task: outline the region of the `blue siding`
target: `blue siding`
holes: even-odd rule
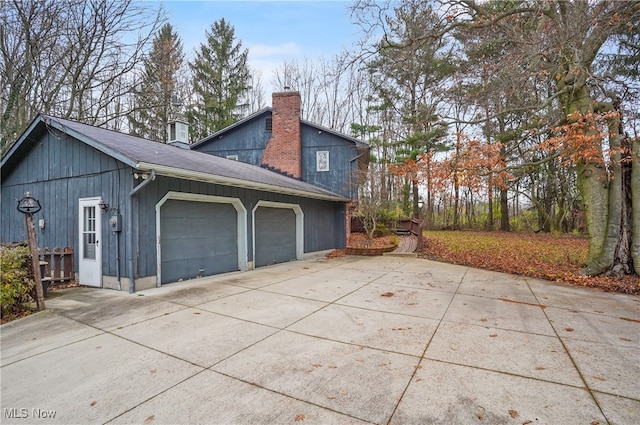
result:
[[[356,178],[358,153],[354,143],[332,133],[301,123],[302,165],[302,180],[350,199],[357,199],[357,183]],[[271,132],[265,131],[265,118],[272,115],[268,112],[229,130],[220,136],[212,139],[194,148],[198,151],[224,157],[231,155],[237,155],[239,161],[259,166]],[[328,172],[318,172],[316,165],[316,155],[317,151],[329,151],[330,166]]]
[[[353,143],[348,142],[336,135],[318,130],[303,124],[301,129],[302,149],[302,180],[351,199],[357,199],[357,186],[354,172],[358,169],[356,158],[358,154],[356,147]],[[329,171],[318,172],[316,159],[318,151],[329,151]]]
[[[135,271],[136,278],[156,275],[157,264],[156,225],[155,205],[170,191],[239,198],[248,212],[247,233],[247,248],[250,262],[252,254],[252,211],[259,200],[299,204],[304,214],[304,252],[311,252],[345,247],[346,241],[344,211],[344,203],[310,199],[293,196],[159,176],[130,199],[129,194],[132,188],[141,182],[134,179],[132,168],[69,136],[43,132],[32,148],[3,180],[1,190],[1,223],[0,242],[22,241],[26,239],[24,216],[16,210],[16,202],[27,190],[41,202],[43,209],[35,215],[35,222],[44,217],[46,224],[45,229],[37,229],[39,247],[72,247],[76,253],[75,264],[78,265],[78,198],[100,197],[109,204],[111,210],[102,216],[103,275],[116,276],[116,236],[108,227],[108,215],[117,208],[123,219],[123,228],[119,240],[121,277],[128,277],[127,227],[128,209],[132,204]],[[332,161],[341,155],[332,153]],[[313,153],[313,163],[315,168],[315,153]]]
[[[110,157],[72,138],[45,132],[26,156],[2,182],[1,234],[0,239],[3,242],[23,241],[27,239],[24,216],[16,210],[16,200],[22,198],[27,191],[41,203],[43,209],[33,216],[37,225],[40,219],[45,219],[45,229],[35,229],[39,247],[72,247],[75,252],[75,262],[77,270],[78,201],[80,198],[101,196],[112,208],[119,208],[122,215],[126,214],[128,193],[131,187],[132,173],[130,168]],[[115,249],[116,238],[108,228],[108,214],[103,213],[102,228],[103,274],[114,276],[116,272]],[[125,270],[126,248],[124,238],[120,239],[121,269]]]
[[[265,130],[265,118],[272,115],[261,115],[247,122],[240,126],[232,128],[222,136],[211,139],[210,141],[195,148],[198,151],[224,157],[231,155],[238,155],[238,160],[242,162],[259,166],[268,140],[271,136],[271,132]]]
[[[234,187],[209,184],[193,181],[158,176],[156,180],[140,191],[136,197],[137,201],[134,205],[134,212],[139,224],[134,224],[134,229],[139,229],[137,246],[146,248],[139,254],[139,267],[137,272],[139,276],[150,276],[156,274],[157,243],[156,238],[156,220],[155,205],[170,191],[236,198],[240,199],[247,211],[247,245],[249,261],[252,261],[253,244],[251,230],[253,225],[251,212],[259,200],[287,203],[299,204],[304,213],[304,252],[311,252],[342,248],[346,245],[346,233],[343,203],[311,199]]]

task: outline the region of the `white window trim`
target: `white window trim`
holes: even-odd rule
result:
[[[319,172],[326,172],[330,171],[330,165],[329,167],[330,160],[329,151],[317,151],[316,154],[316,171]],[[326,156],[326,164],[323,168],[321,165],[321,160],[322,156]]]

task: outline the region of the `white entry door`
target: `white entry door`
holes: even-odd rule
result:
[[[97,198],[80,198],[79,204],[79,284],[84,285],[98,287],[102,287],[102,277],[101,232],[102,228],[101,223],[101,210],[98,205],[101,199]]]

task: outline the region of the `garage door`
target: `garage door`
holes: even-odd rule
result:
[[[285,262],[296,259],[296,214],[291,208],[284,208],[260,207],[255,210],[255,256],[254,261],[256,267]]]
[[[168,199],[160,208],[161,283],[165,283],[238,270],[238,238],[237,211],[231,204],[177,200]]]

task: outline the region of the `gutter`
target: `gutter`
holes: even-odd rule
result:
[[[133,201],[136,194],[147,185],[151,183],[156,178],[156,173],[154,169],[151,169],[149,177],[130,191],[129,196],[129,203],[127,224],[128,244],[129,257],[128,261],[129,273],[129,293],[131,294],[135,293],[134,264],[134,246],[133,223]]]
[[[142,162],[137,162],[135,169],[142,171],[148,170],[152,171],[155,170],[160,175],[185,179],[227,186],[238,187],[250,189],[297,196],[308,198],[344,202],[350,201],[348,198],[326,191],[326,193],[318,193],[297,189],[284,187],[260,182],[256,182],[229,177],[214,175],[213,174],[154,164]]]

